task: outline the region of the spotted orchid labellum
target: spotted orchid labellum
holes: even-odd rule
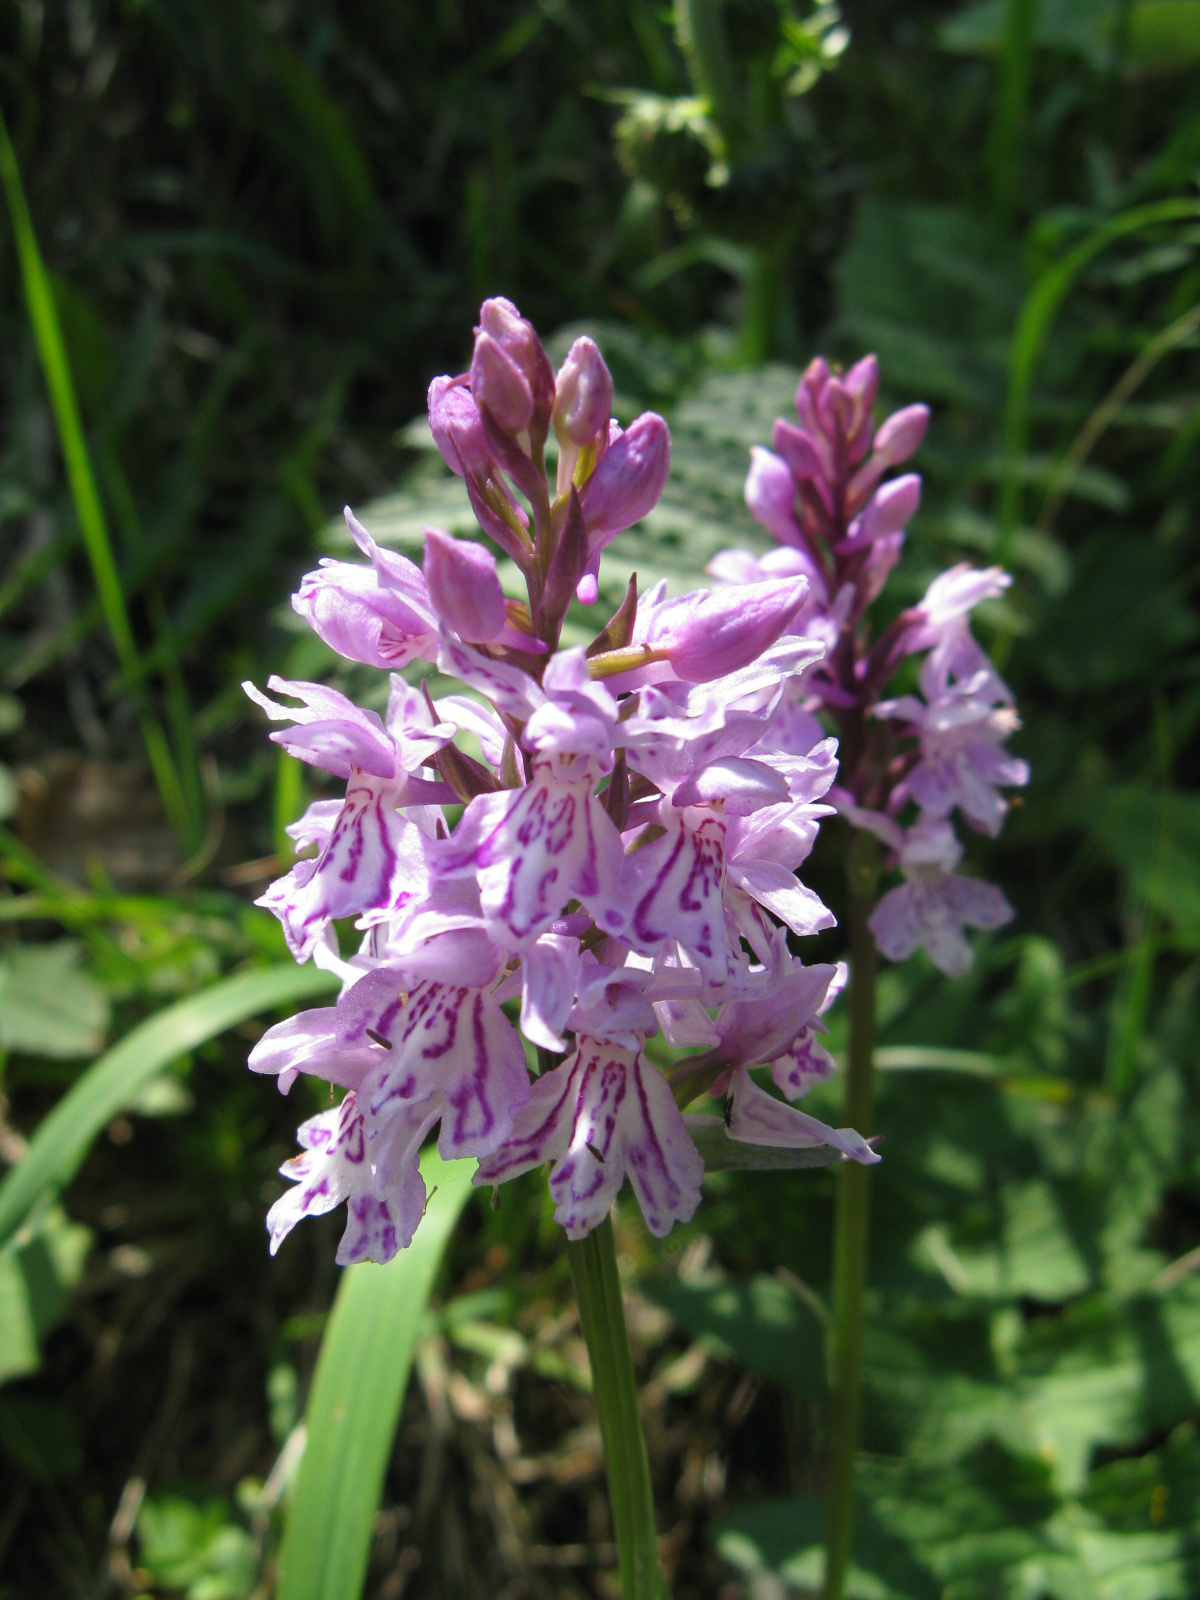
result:
[[[278,727],[270,736],[291,755],[345,782],[344,799],[319,799],[289,831],[304,855],[261,899],[279,919],[293,956],[333,970],[344,984],[337,1004],[306,1011],[268,1030],[249,1059],[286,1092],[302,1073],[345,1091],[339,1102],[300,1127],[301,1153],[282,1169],[292,1184],[267,1217],[273,1251],[301,1217],[348,1206],[338,1262],[386,1261],[411,1241],[426,1204],[418,1151],[435,1129],[441,1155],[477,1160],[476,1184],[491,1186],[546,1165],[556,1218],[573,1240],[600,1224],[627,1178],[652,1233],[661,1236],[696,1212],[705,1168],[682,1109],[709,1088],[723,1098],[727,1140],[786,1149],[826,1147],[831,1159],[879,1160],[857,1132],[829,1127],[789,1103],[830,1074],[819,1017],[844,983],[844,968],[802,965],[787,942],[833,925],[831,913],[796,876],[833,804],[838,744],[807,709],[838,645],[839,596],[808,552],[806,528],[846,464],[822,433],[793,457],[810,472],[785,506],[772,464],[751,471],[796,559],[758,562],[739,584],[676,596],[635,583],[586,649],[560,642],[568,606],[596,604],[602,552],[656,504],[669,472],[670,436],[663,418],[646,412],[623,431],[611,416],[613,381],[594,342],[577,339],[556,375],[533,328],[507,300],[484,302],[469,372],[430,384],[428,421],[439,452],[464,483],[484,538],[467,542],[427,529],[422,566],[379,546],[347,510],[362,563],[327,561],[301,581],[294,609],[342,657],[388,674],[376,713],[319,684],[278,679],[248,693]],[[908,779],[953,796],[969,785],[977,813],[989,818],[971,752],[990,752],[992,782],[1006,781],[997,739],[1012,713],[992,688],[991,712],[946,729],[940,699],[974,705],[976,671],[963,643],[945,643],[928,692],[928,776]],[[875,571],[912,493],[877,491],[876,458],[858,450],[855,571]],[[504,594],[495,551],[514,562],[526,588],[520,602]],[[862,438],[871,398],[860,383],[842,409]],[[422,680],[423,663],[460,687],[435,699]],[[656,1034],[679,1056],[665,1072],[645,1051]],[[962,613],[962,585],[941,602],[951,630]],[[339,944],[348,918],[362,935],[353,954]],[[893,426],[889,459],[902,460],[908,436]],[[546,448],[552,429],[559,447],[548,478]]]
[[[1019,725],[1011,693],[969,631],[969,614],[979,603],[1000,597],[1012,581],[1000,570],[956,566],[933,580],[920,605],[903,613],[874,639],[866,615],[900,556],[905,526],[920,504],[921,478],[909,472],[887,480],[885,473],[908,460],[921,444],[928,421],[928,408],[916,404],[891,415],[875,430],[872,415],[880,375],[870,355],[841,376],[817,358],[801,379],[796,398],[797,424],[781,419],[774,426],[772,449],[754,448],[745,493],[748,508],[779,546],[762,557],[734,549],[718,554],[708,571],[734,593],[750,594],[766,579],[793,573],[808,578],[807,594],[788,631],[817,638],[827,646],[819,659],[786,683],[772,739],[800,748],[822,724],[838,733],[839,772],[826,794],[850,826],[874,834],[905,881],[884,894],[868,923],[880,952],[901,961],[921,946],[948,976],[965,974],[974,959],[963,927],[994,929],[1011,919],[1012,910],[999,888],[955,871],[964,852],[949,819],[956,809],[970,829],[995,837],[1009,806],[1000,790],[1028,782],[1029,766],[1003,747]],[[884,697],[897,670],[917,652],[926,652],[917,680],[920,693]]]

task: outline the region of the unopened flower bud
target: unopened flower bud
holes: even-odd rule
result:
[[[448,467],[460,478],[470,473],[487,473],[493,463],[484,428],[475,400],[463,380],[440,375],[430,383],[428,393],[428,413],[430,428],[439,452]]]
[[[921,496],[921,478],[915,474],[907,474],[884,485],[877,491],[862,514],[860,536],[863,541],[874,541],[899,531],[905,527],[917,510]]]
[[[832,376],[822,391],[818,404],[818,413],[824,434],[831,440],[844,443],[855,423],[855,406],[853,397],[842,380]]]
[[[658,414],[647,412],[638,417],[625,432],[610,443],[583,492],[582,505],[590,549],[600,548],[645,516],[658,502],[669,473],[670,439],[667,423]]]
[[[613,396],[613,380],[599,350],[591,338],[581,337],[574,342],[557,374],[553,412],[554,427],[560,441],[566,439],[581,447],[591,446],[602,440],[606,441]]]
[[[895,466],[913,455],[923,441],[930,417],[929,407],[922,404],[915,404],[892,414],[881,426],[874,437],[874,457],[885,466]]]
[[[535,385],[540,349],[540,341],[531,323],[521,315],[517,307],[505,297],[493,297],[483,302],[480,312],[480,324],[476,332],[477,338],[485,333],[500,347],[525,378],[532,389]]]
[[[796,487],[792,472],[787,463],[777,455],[761,447],[755,446],[751,450],[751,464],[745,486],[745,502],[752,515],[780,544],[799,545],[801,534],[794,512]]]
[[[808,365],[798,387],[795,402],[797,413],[804,428],[816,434],[820,428],[818,409],[819,398],[830,377],[828,365],[823,358],[817,357]]]
[[[797,480],[822,484],[831,476],[832,463],[828,458],[823,441],[806,430],[780,419],[774,423],[772,442],[775,450],[784,460]]]
[[[506,611],[494,558],[486,548],[477,542],[457,541],[441,530],[425,529],[424,573],[430,597],[442,621],[464,641],[476,643],[493,639],[506,627]]]
[[[852,367],[845,379],[845,386],[854,403],[854,419],[846,437],[847,462],[851,467],[857,466],[870,448],[873,430],[872,412],[879,385],[878,363],[874,355],[868,355]]]
[[[486,332],[477,335],[470,371],[471,391],[476,401],[489,412],[499,426],[511,434],[517,434],[528,427],[533,415],[534,406],[533,393],[528,379],[503,347]]]
[[[844,382],[847,390],[854,399],[857,412],[860,416],[869,415],[876,399],[879,383],[879,372],[877,358],[872,354],[865,357],[855,364],[846,375]]]
[[[670,663],[677,676],[685,681],[701,683],[735,672],[752,662],[782,634],[803,603],[809,587],[805,577],[794,577],[685,596],[660,608],[650,627],[645,642]]]

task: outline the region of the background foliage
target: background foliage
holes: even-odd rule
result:
[[[865,1596],[1183,1598],[1200,1586],[1200,803],[1197,799],[1200,236],[1200,0],[1012,0],[896,7],[869,0],[784,21],[773,0],[725,0],[731,79],[720,116],[670,110],[715,87],[666,12],[641,0],[414,6],[309,0],[15,0],[0,7],[0,96],[75,383],[131,649],[121,647],[85,549],[7,223],[0,252],[0,698],[2,1155],[25,1187],[0,1193],[0,1593],[21,1598],[146,1593],[224,1600],[270,1595],[308,1385],[335,1285],[332,1227],[310,1225],[269,1264],[261,1225],[300,1114],[243,1073],[247,1044],[289,991],[275,924],[249,904],[276,866],[310,775],[277,760],[236,686],[244,676],[334,674],[340,665],[293,627],[285,596],[318,552],[342,547],[333,515],[345,499],[398,548],[465,513],[417,417],[429,375],[462,364],[479,298],[505,292],[560,343],[586,322],[610,356],[623,412],[652,403],[673,421],[676,473],[664,505],[613,553],[612,592],[630,569],[685,584],[722,545],[759,542],[740,500],[748,444],[764,439],[810,355],[879,352],[889,400],[932,402],[923,503],[891,603],[908,604],[950,559],[1008,561],[1018,583],[983,625],[1022,705],[1033,780],[1000,843],[976,851],[1019,912],[957,985],[916,960],[885,975],[881,997],[883,1163],[876,1173],[857,1593]],[[805,1172],[714,1176],[697,1220],[659,1247],[624,1213],[620,1225],[666,1559],[680,1596],[768,1596],[817,1584],[831,1181]],[[465,1211],[424,1324],[373,1538],[366,1593],[383,1597],[608,1594],[612,1561],[584,1356],[539,1185],[531,1179]],[[146,719],[161,730],[178,797],[165,805],[144,761]],[[812,877],[836,908],[840,840],[828,829]],[[83,1076],[102,1046],[159,1012],[149,1029]]]

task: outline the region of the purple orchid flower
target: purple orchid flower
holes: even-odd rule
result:
[[[581,1238],[604,1219],[628,1175],[650,1232],[663,1238],[675,1223],[690,1220],[699,1203],[704,1166],[662,1072],[636,1050],[580,1035],[574,1053],[561,1065],[536,1080],[527,1109],[518,1116],[512,1139],[498,1153],[480,1162],[474,1181],[480,1185],[504,1182],[548,1161],[553,1162],[549,1183],[556,1219],[571,1239]]]
[[[366,566],[323,558],[317,570],[303,578],[292,607],[328,646],[348,659],[384,669],[398,669],[413,660],[436,660],[438,621],[422,572],[403,556],[380,548],[346,507],[344,515],[352,538],[371,563]]]
[[[950,977],[960,977],[970,969],[974,955],[962,932],[964,926],[991,930],[1006,924],[1015,913],[998,887],[977,879],[960,876],[954,872],[963,851],[948,822],[926,818],[909,829],[899,853],[899,864],[907,881],[884,895],[870,917],[870,927],[881,952],[893,961],[906,960],[919,946],[926,949],[934,963]]]
[[[501,1183],[548,1161],[556,1217],[574,1239],[599,1224],[626,1180],[658,1236],[696,1211],[704,1167],[675,1096],[718,1081],[729,1138],[785,1148],[822,1146],[864,1164],[879,1158],[855,1130],[831,1128],[789,1104],[833,1072],[820,1019],[845,980],[844,968],[801,965],[786,945],[832,925],[832,914],[797,876],[831,812],[880,834],[906,879],[881,902],[872,925],[886,954],[924,944],[961,966],[964,925],[995,926],[1010,913],[996,890],[959,875],[950,811],[991,832],[1004,812],[998,786],[1024,781],[1025,768],[1002,748],[1016,721],[1009,694],[969,633],[970,609],[1003,588],[1003,575],[954,568],[873,644],[865,615],[896,559],[921,493],[916,474],[886,477],[919,447],[929,413],[912,406],[873,428],[879,371],[870,357],[842,375],[815,361],[797,390],[797,415],[752,456],[746,504],[779,543],[769,555],[724,551],[710,566],[717,587],[680,596],[630,585],[623,604],[586,650],[558,645],[571,598],[596,602],[603,551],[658,502],[670,464],[667,423],[648,412],[623,431],[612,419],[612,376],[592,341],[577,339],[556,375],[531,325],[504,299],[482,306],[469,372],[430,385],[429,423],[442,458],[464,480],[481,529],[524,575],[528,604],[505,597],[494,558],[482,544],[427,530],[423,570],[378,546],[350,519],[364,564],[327,563],[303,581],[296,609],[340,655],[378,669],[429,661],[461,687],[435,700],[394,674],[382,717],[321,684],[270,680],[289,705],[250,689],[284,750],[346,782],[345,799],[317,801],[289,831],[306,856],[262,897],[281,920],[293,952],[342,976],[342,997],[268,1029],[249,1064],[287,1089],[303,1074],[345,1092],[341,1104],[303,1124],[290,1190],[269,1213],[273,1249],[302,1215],[349,1207],[339,1260],[386,1260],[411,1239],[424,1205],[418,1150],[435,1128],[443,1156],[476,1159],[478,1184]],[[918,696],[883,700],[890,676],[913,650],[927,651]],[[663,1075],[643,1047],[659,1030],[674,1050],[701,1052]],[[337,926],[351,917],[362,942],[343,954]],[[522,1037],[542,1056],[543,1072],[531,1084]],[[550,427],[559,442],[556,476],[544,475]],[[915,801],[922,818],[906,831],[901,813]],[[519,1033],[503,1008],[519,1002]]]

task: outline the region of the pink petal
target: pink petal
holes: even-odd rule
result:
[[[824,1145],[837,1149],[845,1156],[867,1165],[877,1163],[881,1158],[854,1129],[834,1129],[814,1118],[776,1099],[754,1083],[745,1068],[734,1073],[731,1090],[732,1100],[726,1123],[728,1136],[740,1142],[779,1148],[802,1148]]]
[[[536,1046],[560,1052],[568,1048],[562,1033],[574,1003],[576,979],[579,966],[579,939],[545,933],[524,954],[522,964],[524,982],[521,1009],[521,1032]]]

